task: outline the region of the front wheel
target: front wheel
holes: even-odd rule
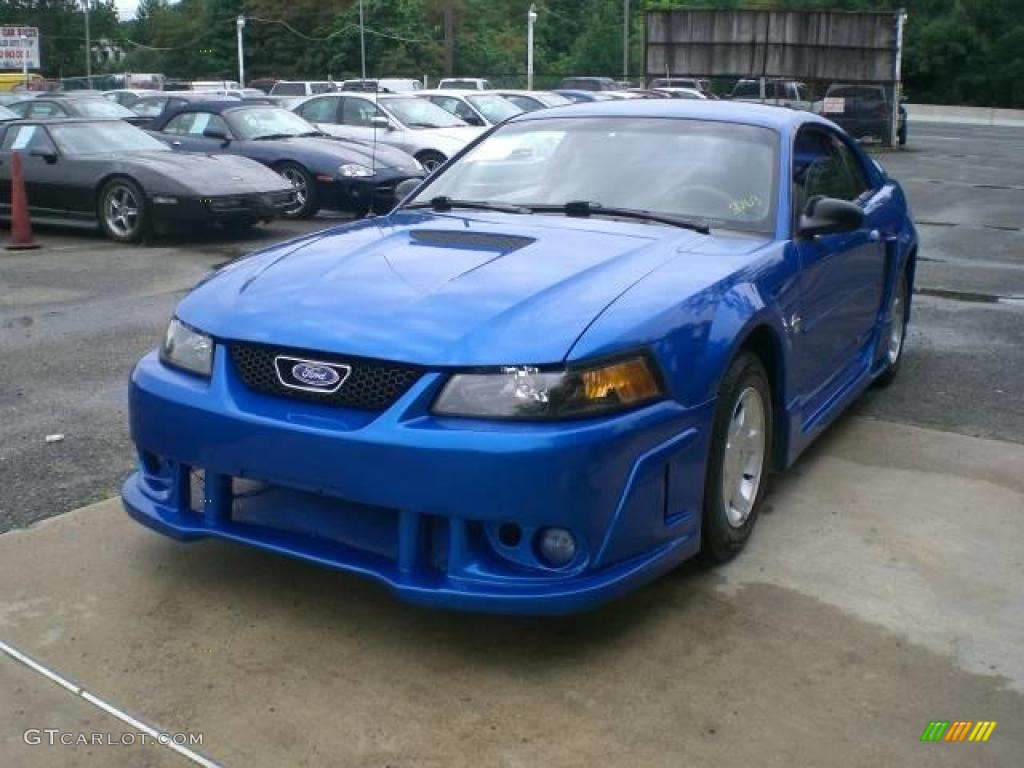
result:
[[[148,225],[146,202],[142,190],[136,182],[126,178],[116,178],[105,184],[100,193],[98,205],[99,220],[102,228],[107,236],[114,241],[124,243],[134,243],[142,240]]]
[[[773,430],[771,388],[764,368],[758,356],[744,351],[731,365],[720,387],[714,417],[705,485],[702,531],[702,552],[707,559],[716,563],[726,562],[740,552],[751,535],[765,490],[771,450]]]
[[[445,163],[447,158],[441,153],[431,150],[426,150],[416,155],[416,158],[428,173],[432,173],[438,168]]]
[[[287,162],[280,165],[275,170],[293,186],[295,193],[295,205],[281,213],[283,217],[289,219],[309,219],[319,211],[319,204],[315,181],[309,172],[302,166],[296,163]]]
[[[899,275],[890,300],[888,332],[883,339],[886,366],[884,370],[875,380],[876,385],[884,387],[892,383],[898,373],[904,350],[907,326],[908,286],[905,269]]]

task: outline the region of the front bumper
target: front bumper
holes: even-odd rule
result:
[[[372,210],[377,213],[385,213],[391,210],[397,202],[394,189],[401,182],[410,178],[422,179],[422,173],[397,173],[387,170],[379,171],[372,177],[341,179],[334,179],[328,176],[317,176],[316,181],[318,197],[323,208],[359,212]]]
[[[249,221],[272,220],[294,206],[294,192],[290,190],[278,190],[270,192],[246,193],[208,197],[167,196],[154,195],[148,201],[156,225],[196,221],[200,222],[221,221]]]
[[[224,347],[218,346],[212,380],[206,381],[166,368],[152,352],[136,366],[131,383],[131,432],[140,454],[140,466],[123,487],[125,509],[139,522],[182,541],[210,537],[238,542],[377,579],[406,600],[437,606],[502,613],[561,613],[586,609],[621,594],[665,572],[698,551],[706,439],[713,403],[690,410],[668,401],[612,418],[553,424],[500,424],[433,417],[428,411],[444,375],[428,372],[388,409],[380,413],[349,410],[254,393],[243,385]],[[546,566],[535,548],[537,533],[548,526],[572,530],[579,546],[576,558],[562,569]],[[514,526],[517,537],[504,536],[506,526]]]

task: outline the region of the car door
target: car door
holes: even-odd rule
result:
[[[8,189],[4,199],[5,204],[10,205],[10,182],[14,152],[20,153],[26,194],[30,214],[38,216],[56,216],[66,214],[69,182],[67,163],[63,162],[55,144],[44,126],[29,124],[12,126],[5,132],[0,148],[0,166],[4,173],[0,180]]]
[[[874,330],[881,299],[885,264],[884,244],[872,215],[866,215],[863,226],[854,231],[797,239],[796,244],[800,262],[800,310],[797,316],[789,319],[800,359],[797,369],[797,389],[806,397],[810,415],[867,362],[864,352]],[[865,176],[852,165],[850,151],[833,131],[814,126],[801,128],[794,143],[793,174],[794,227],[808,199],[818,195],[852,201],[865,208],[870,197]]]

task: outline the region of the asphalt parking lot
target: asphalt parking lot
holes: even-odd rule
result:
[[[272,225],[243,240],[199,233],[137,249],[55,230],[39,233],[44,250],[0,256],[0,533],[0,640],[147,723],[205,735],[198,752],[223,765],[461,766],[665,765],[1020,765],[1024,756],[1024,562],[1019,549],[1024,523],[1024,130],[912,123],[910,147],[878,156],[907,189],[922,238],[912,330],[902,373],[892,388],[870,392],[776,484],[750,549],[719,571],[692,564],[600,612],[563,620],[516,620],[435,613],[402,606],[361,580],[221,544],[179,546],[131,524],[111,498],[131,466],[125,397],[130,366],[159,336],[177,299],[210,268],[244,252],[335,221]],[[66,690],[0,654],[0,765],[188,765],[188,758],[161,747],[26,745],[25,728],[122,732],[125,725]],[[930,720],[998,720],[986,744],[921,744],[919,738]]]

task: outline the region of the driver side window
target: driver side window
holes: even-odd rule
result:
[[[348,97],[344,99],[342,114],[342,122],[346,125],[365,127],[372,127],[372,119],[376,116],[384,116],[373,103],[364,99]]]
[[[842,151],[850,152],[835,139],[823,131],[805,128],[799,132],[793,148],[793,183],[795,212],[802,212],[809,198],[822,196],[854,202],[863,192],[865,187],[863,179],[856,176]]]
[[[20,125],[9,128],[5,134],[0,148],[4,151],[12,151],[16,150],[30,152],[36,150],[41,150],[57,155],[57,149],[48,133],[42,126],[34,125]]]
[[[337,111],[338,99],[334,97],[324,97],[313,99],[304,103],[295,112],[308,121],[315,123],[337,123]]]

